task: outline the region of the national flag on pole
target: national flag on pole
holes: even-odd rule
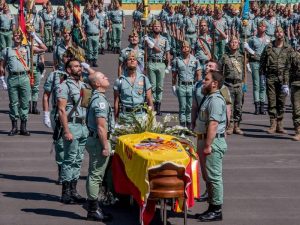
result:
[[[22,44],[27,44],[28,42],[26,36],[27,33],[26,28],[26,22],[24,12],[24,6],[25,0],[20,0],[19,9],[18,22],[19,28],[23,34],[23,37]]]
[[[242,17],[243,20],[247,20],[249,19],[250,7],[250,0],[244,0],[244,4],[243,8]]]
[[[82,47],[81,36],[80,25],[81,27],[81,17],[80,8],[81,0],[74,0],[73,3],[73,21],[74,27],[72,33],[72,39],[76,44],[77,45]]]

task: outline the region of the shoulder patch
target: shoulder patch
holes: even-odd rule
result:
[[[100,109],[105,109],[105,103],[104,102],[100,102],[99,105]]]

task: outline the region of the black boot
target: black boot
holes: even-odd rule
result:
[[[200,197],[198,200],[200,202],[204,202],[208,200],[208,193],[206,190]]]
[[[222,216],[222,212],[221,205],[211,205],[212,209],[208,212],[203,215],[198,217],[198,219],[202,222],[220,221],[223,219]]]
[[[108,222],[112,220],[112,216],[108,214],[106,214],[100,209],[98,204],[98,200],[88,200],[88,207],[87,220],[89,221],[93,221]]]
[[[186,126],[190,131],[191,129],[191,122],[186,122]]]
[[[102,47],[100,50],[100,54],[103,55],[104,55],[104,49]]]
[[[39,115],[40,113],[40,112],[37,108],[37,101],[32,101],[32,108],[31,112],[32,114],[36,114]]]
[[[58,178],[56,182],[54,182],[58,185],[62,185],[61,172],[61,165],[58,165]]]
[[[94,58],[94,60],[92,62],[93,67],[98,67],[97,62]]]
[[[153,102],[154,111],[157,112],[157,103],[155,102]]]
[[[28,113],[31,114],[32,114],[32,105],[30,100],[29,103],[29,109]]]
[[[207,210],[202,213],[198,214],[200,213],[195,214],[195,218],[198,219],[199,219],[203,216],[212,211],[213,207],[210,203],[209,206]]]
[[[73,204],[74,202],[72,197],[71,196],[71,183],[67,181],[63,181],[62,184],[62,191],[61,202],[65,204]]]
[[[10,132],[9,131],[8,136],[13,136],[17,134],[18,134],[17,120],[13,120],[11,121],[12,125],[12,128]]]
[[[82,197],[82,196],[78,194],[76,187],[77,187],[77,180],[72,180],[70,186],[71,184],[71,197],[75,203],[85,203],[86,201],[86,199]]]
[[[26,127],[27,121],[25,120],[21,120],[20,131],[20,135],[29,136],[30,136],[30,132],[26,130],[28,129]]]
[[[161,105],[161,103],[159,102],[155,103],[157,104],[157,115],[161,116],[162,114],[160,109]]]
[[[259,105],[260,107],[259,102],[255,102],[254,105],[255,103],[255,110],[254,114],[257,115],[259,115],[260,111],[260,109]]]
[[[264,106],[264,102],[260,102],[260,114],[265,115],[266,115],[266,112]]]

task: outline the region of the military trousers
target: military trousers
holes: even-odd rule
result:
[[[86,145],[86,149],[89,155],[89,164],[88,175],[86,183],[86,188],[87,196],[89,200],[97,200],[98,198],[99,191],[102,184],[107,166],[109,161],[109,157],[106,157],[102,155],[103,146],[101,144],[99,140],[99,138],[92,137],[88,137]]]
[[[88,130],[86,125],[75,123],[73,123],[69,122],[68,124],[70,131],[71,132],[73,136],[73,140],[69,141],[65,140],[66,139],[63,140],[64,152],[64,159],[62,165],[62,169],[61,173],[62,181],[66,181],[77,180],[79,179],[81,166],[84,156],[84,151],[87,139],[88,134]]]
[[[98,58],[99,42],[99,35],[92,35],[87,37],[86,51],[87,59],[90,60],[97,60]]]
[[[106,45],[107,37],[106,29],[102,29],[102,36],[99,40],[99,48],[102,49],[106,49]]]
[[[185,40],[189,42],[191,50],[192,49],[196,48],[195,47],[195,46],[197,39],[197,34],[196,32],[192,34],[187,34],[186,32],[185,36]]]
[[[225,52],[225,48],[226,44],[225,40],[219,40],[221,41],[216,41],[215,48],[215,55],[217,60],[220,60],[222,56]]]
[[[218,205],[223,205],[223,179],[222,175],[223,157],[227,150],[227,146],[225,138],[214,138],[212,145],[212,150],[211,154],[207,155],[203,152],[205,144],[205,140],[197,140],[197,151],[200,158],[200,166],[203,178],[206,183],[206,189],[208,193],[208,200],[209,204]]]
[[[295,128],[299,127],[300,125],[300,85],[293,85],[292,83],[291,88],[291,100],[293,108],[293,123]]]
[[[39,93],[39,88],[41,76],[40,72],[36,70],[34,70],[34,83],[32,87],[31,86],[31,90],[30,101],[38,101]]]
[[[9,114],[10,118],[12,121],[20,119],[23,120],[28,120],[29,104],[30,89],[31,91],[29,78],[27,74],[27,73],[23,75],[9,75],[7,81],[8,86],[9,106],[10,111]]]
[[[122,23],[118,24],[112,24],[112,46],[115,48],[121,48],[121,43],[122,29],[122,25],[123,27]]]
[[[242,84],[236,84],[236,85],[229,86],[231,85],[226,85],[228,88],[230,93],[232,104],[231,111],[232,109],[231,115],[230,122],[240,122],[242,117],[242,108],[243,102],[242,104],[243,95],[242,88]]]
[[[9,31],[5,32],[0,32],[0,50],[2,50],[6,48],[7,47],[12,47],[12,31]]]
[[[270,117],[270,119],[275,119],[275,118],[279,119],[283,119],[286,96],[283,94],[281,90],[282,86],[282,82],[280,78],[276,76],[268,75],[266,81],[266,87],[268,103],[268,113]]]
[[[47,47],[53,47],[53,38],[52,27],[50,26],[45,26],[44,31],[44,42]]]
[[[63,137],[58,138],[60,139],[54,141],[55,155],[55,160],[57,164],[58,165],[62,165],[64,157],[63,139]],[[50,116],[51,126],[54,132],[54,130],[56,125],[55,120],[57,119],[54,117],[58,117],[58,111],[56,116],[55,114],[57,110],[55,109],[57,108],[53,108],[50,113]]]
[[[133,123],[133,118],[131,117],[132,113],[134,113],[134,116],[138,119],[142,118],[144,117],[146,113],[143,111],[137,112],[125,112],[121,111],[119,114],[119,120],[121,124],[125,124],[130,125]]]
[[[193,93],[193,85],[178,85],[176,90],[179,103],[179,119],[180,123],[191,123],[191,113],[192,109]]]
[[[148,67],[148,75],[150,82],[152,86],[152,95],[155,103],[156,102],[161,102],[162,98],[164,82],[165,73],[166,65],[163,63],[157,62],[159,63],[149,62]]]
[[[260,65],[259,67],[259,62],[250,62],[250,64],[252,72],[253,91],[253,96],[254,102],[265,102],[266,91],[265,80],[261,80],[264,79],[264,78],[260,76],[259,71]]]

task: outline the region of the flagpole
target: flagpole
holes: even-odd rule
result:
[[[148,13],[148,0],[143,0],[143,13],[142,24],[144,27],[144,35],[147,35],[147,29]],[[147,43],[144,39],[144,47],[145,45],[144,52],[144,73],[147,77],[147,66],[148,60],[147,62],[148,52],[148,48]]]
[[[215,57],[215,48],[216,42],[215,38],[216,34],[215,36],[215,30],[217,29],[213,28],[212,39],[213,39],[212,48],[212,58],[214,61]],[[216,8],[217,0],[214,0],[213,7],[213,18],[214,16],[213,21],[215,18],[215,12]]]

